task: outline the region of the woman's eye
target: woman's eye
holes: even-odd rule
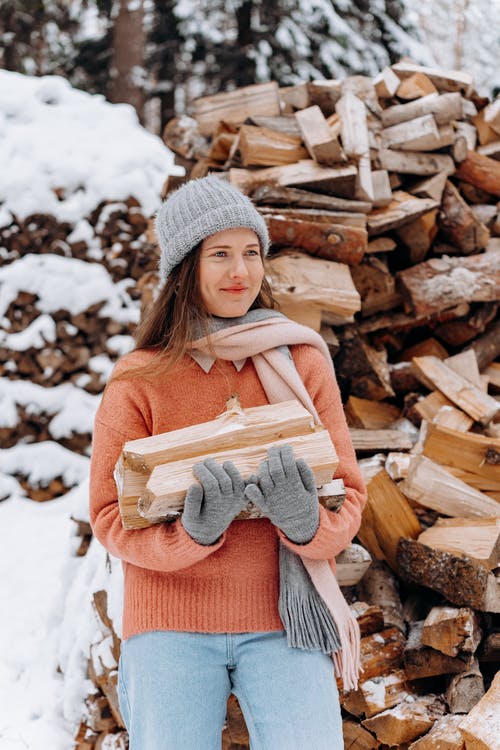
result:
[[[213,253],[213,255],[216,257],[224,257],[226,254],[227,253],[223,250],[218,250]]]
[[[248,255],[253,256],[259,255],[259,251],[258,251],[254,249],[251,249],[247,251],[247,253]]]

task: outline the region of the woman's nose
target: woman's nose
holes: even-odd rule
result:
[[[230,274],[236,277],[247,276],[247,269],[246,265],[245,260],[242,255],[233,257],[230,269]]]

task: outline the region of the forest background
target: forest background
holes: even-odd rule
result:
[[[473,75],[479,93],[492,96],[500,87],[500,0],[365,0],[210,0],[204,3],[199,0],[1,0],[0,5],[0,68],[32,75],[61,75],[77,88],[102,95],[111,102],[125,102],[134,106],[142,124],[157,135],[172,116],[186,112],[194,98],[249,84],[273,80],[284,86],[314,79],[343,77],[350,74],[376,75],[383,67],[409,55],[417,63],[465,70]]]

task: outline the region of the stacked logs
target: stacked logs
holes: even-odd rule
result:
[[[468,75],[399,63],[373,79],[356,77],[280,88],[273,82],[195,101],[192,118],[180,118],[167,125],[164,138],[191,179],[215,171],[250,194],[267,222],[274,243],[268,271],[282,309],[291,317],[320,330],[332,352],[353,440],[368,484],[368,501],[358,539],[375,560],[359,584],[344,589],[360,621],[364,671],[358,692],[341,694],[346,746],[356,748],[402,747],[423,750],[440,747],[494,748],[499,734],[490,707],[499,701],[498,540],[499,372],[500,328],[497,318],[500,289],[499,199],[500,195],[499,104],[477,96]],[[63,309],[52,312],[55,334],[48,336],[39,299],[31,289],[21,289],[3,317],[9,322],[0,341],[3,378],[17,383],[21,376],[47,391],[67,385],[93,398],[101,392],[107,372],[103,356],[113,363],[121,349],[109,347],[109,338],[131,334],[134,324],[116,311],[105,315],[102,300],[75,314]],[[133,201],[101,204],[80,230],[40,215],[2,228],[2,268],[19,262],[32,252],[102,264],[115,284],[124,284],[132,307],[151,298],[157,254],[140,207]],[[94,602],[102,633],[102,647],[93,649],[89,674],[96,687],[77,735],[77,749],[126,747],[126,735],[116,702],[116,675],[119,641],[99,592]],[[33,442],[51,437],[77,453],[88,453],[91,432],[85,427],[55,437],[51,425],[59,410],[35,409],[17,396],[18,424],[0,429],[11,446],[21,438]],[[248,748],[248,735],[236,701],[231,698],[222,742],[225,750]],[[22,350],[5,336],[23,332],[40,321],[42,346]],[[79,518],[80,555],[89,543],[89,526]],[[167,179],[164,196],[179,183],[179,178]]]

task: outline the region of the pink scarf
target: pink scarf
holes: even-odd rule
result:
[[[298,344],[309,344],[320,350],[334,375],[333,364],[327,347],[322,337],[311,329],[293,322],[279,314],[270,311],[264,320],[252,320],[249,313],[250,322],[245,322],[211,333],[209,338],[205,337],[192,342],[189,349],[206,355],[213,354],[223,360],[236,361],[251,357],[257,373],[270,403],[274,403],[297,398],[312,415],[316,423],[320,425],[320,419],[310,396],[295,367],[293,360],[276,347]],[[357,688],[360,665],[360,636],[359,627],[341,591],[329,561],[325,560],[313,560],[301,556],[302,562],[308,573],[314,587],[326,605],[336,625],[341,646],[332,656],[337,676],[342,678],[344,690],[352,690]]]

